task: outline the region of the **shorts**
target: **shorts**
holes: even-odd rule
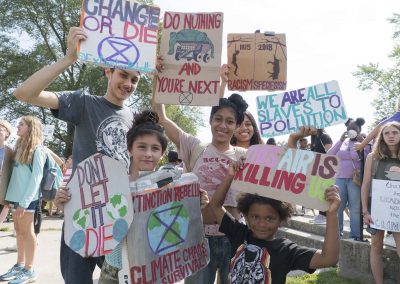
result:
[[[34,213],[37,206],[39,202],[39,198],[38,200],[32,201],[26,209],[25,207],[25,212]],[[18,206],[19,208],[19,203],[17,202],[8,201],[11,207],[12,212],[14,212],[15,211]]]

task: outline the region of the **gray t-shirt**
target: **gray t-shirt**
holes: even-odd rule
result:
[[[121,107],[113,104],[103,97],[90,95],[85,91],[80,90],[71,92],[61,92],[57,93],[59,100],[59,110],[51,110],[55,117],[69,123],[75,125],[73,145],[73,170],[76,168],[77,164],[95,153],[99,152],[124,163],[128,170],[129,158],[127,150],[126,134],[132,125],[133,119],[133,114],[132,110],[125,106]]]

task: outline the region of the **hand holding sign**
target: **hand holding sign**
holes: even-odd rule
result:
[[[66,56],[70,58],[75,62],[78,58],[77,49],[79,44],[81,40],[85,40],[87,39],[87,35],[85,31],[82,28],[78,27],[71,27],[68,34],[67,41],[67,51]]]

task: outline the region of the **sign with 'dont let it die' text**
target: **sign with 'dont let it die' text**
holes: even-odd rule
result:
[[[130,194],[128,177],[125,166],[120,162],[102,154],[95,154],[78,164],[72,178],[67,186],[71,195],[70,201],[66,204],[64,209],[65,215],[65,226],[64,239],[66,244],[74,251],[85,257],[97,257],[111,252],[123,239],[126,235],[133,220],[133,210],[132,199]]]

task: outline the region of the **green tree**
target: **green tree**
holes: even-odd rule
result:
[[[72,152],[73,126],[53,118],[49,110],[44,108],[31,106],[16,100],[12,94],[16,87],[32,74],[43,67],[52,63],[66,54],[66,40],[69,28],[73,26],[79,26],[80,15],[82,0],[1,0],[0,13],[0,116],[9,120],[13,120],[23,115],[34,115],[40,118],[44,124],[55,124],[54,140],[48,144],[55,152],[66,156]],[[69,68],[47,88],[52,91],[75,90],[85,88],[93,95],[104,95],[107,85],[107,81],[102,68],[95,67],[77,62]],[[202,125],[201,112],[197,107],[168,107],[167,111],[171,118],[186,131],[195,135],[198,127]],[[137,90],[127,103],[132,108],[139,111],[150,108],[150,102],[152,90],[152,79],[144,75]],[[143,0],[138,2],[153,4],[152,0]]]
[[[358,70],[354,74],[357,78],[359,82],[359,89],[364,90],[372,90],[377,92],[378,96],[373,101],[373,105],[375,109],[375,125],[381,120],[397,111],[396,105],[400,94],[400,48],[399,44],[400,32],[400,14],[393,14],[393,17],[388,20],[395,26],[395,31],[393,35],[393,39],[395,43],[393,50],[389,55],[389,57],[393,63],[392,67],[386,69],[380,68],[379,63],[370,63],[366,65],[358,66]]]

